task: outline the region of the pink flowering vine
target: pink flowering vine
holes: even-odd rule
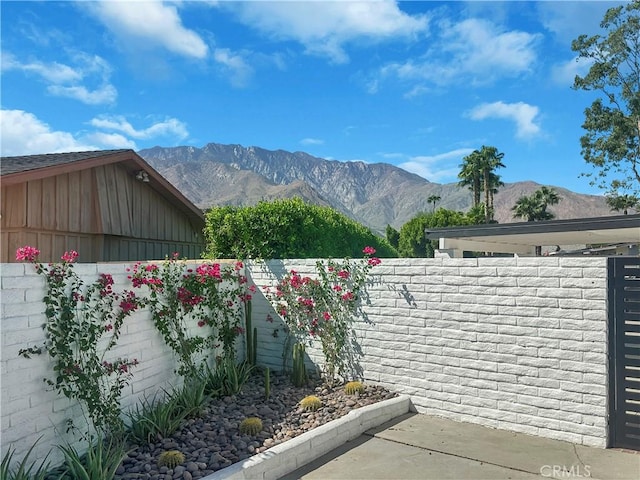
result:
[[[321,344],[325,360],[324,373],[326,380],[333,381],[336,375],[349,376],[358,368],[354,363],[355,354],[352,350],[352,324],[356,318],[365,316],[361,306],[366,297],[366,284],[371,270],[382,262],[374,256],[376,249],[368,246],[363,249],[364,259],[336,261],[337,260],[320,261],[316,262],[316,272],[314,276],[305,276],[293,270],[283,277],[273,289],[265,289],[265,294],[287,326],[289,333],[294,336],[297,342],[308,343],[311,338],[316,338]]]

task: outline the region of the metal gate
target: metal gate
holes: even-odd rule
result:
[[[640,257],[609,257],[608,262],[609,330],[610,374],[610,446],[640,450]]]

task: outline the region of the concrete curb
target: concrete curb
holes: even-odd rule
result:
[[[205,477],[201,480],[275,480],[303,466],[340,446],[345,443],[358,437],[367,430],[378,426],[410,411],[411,405],[410,397],[405,394],[400,396],[353,410],[346,415],[251,457]]]

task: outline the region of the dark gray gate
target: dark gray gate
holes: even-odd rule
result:
[[[609,328],[610,376],[610,446],[640,450],[640,257],[610,257],[608,261]]]

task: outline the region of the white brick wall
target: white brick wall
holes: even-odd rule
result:
[[[1,409],[0,458],[10,446],[15,449],[14,459],[21,459],[28,449],[40,438],[31,458],[43,458],[51,451],[49,459],[54,464],[62,460],[59,451],[53,447],[67,441],[82,449],[82,444],[74,441],[74,437],[66,432],[66,418],[81,418],[81,410],[67,399],[53,391],[49,391],[42,379],[53,374],[52,365],[46,354],[33,356],[29,359],[19,356],[18,351],[26,347],[42,345],[44,338],[42,326],[46,320],[43,300],[46,290],[44,279],[36,273],[33,266],[28,264],[2,264],[0,297],[1,309],[0,336],[1,340],[0,361]],[[122,406],[126,410],[144,396],[152,396],[161,389],[180,384],[175,371],[177,365],[174,355],[154,326],[147,309],[136,312],[126,319],[122,334],[116,347],[112,352],[113,357],[136,358],[141,362],[134,369],[133,381],[123,391]],[[75,271],[87,284],[96,280],[99,273],[111,273],[114,279],[114,290],[131,289],[131,284],[127,277],[130,264],[110,263],[106,264],[75,264]],[[142,294],[143,290],[136,290],[136,294]]]
[[[374,284],[369,287],[371,303],[365,310],[373,323],[359,325],[358,332],[365,356],[363,362],[365,379],[410,395],[419,412],[598,447],[607,446],[607,353],[606,258],[503,258],[439,259],[386,259],[374,271]],[[13,445],[18,459],[41,436],[35,455],[42,458],[51,447],[70,437],[65,434],[65,419],[77,413],[65,399],[45,389],[42,379],[52,373],[46,355],[26,359],[18,356],[18,349],[42,342],[44,281],[29,264],[2,264],[1,269],[0,377],[1,387],[1,452]],[[158,389],[176,383],[174,356],[156,331],[147,312],[139,312],[127,319],[118,354],[141,360],[123,400],[125,408],[145,394],[153,395]],[[258,363],[282,369],[283,324],[259,292],[253,296],[253,325],[258,328]],[[274,278],[293,268],[305,275],[315,272],[315,260],[292,261],[249,264],[249,275],[258,286],[274,285]],[[117,289],[128,287],[126,264],[80,265],[78,270],[91,282],[99,272],[113,274]],[[317,349],[309,349],[310,362],[322,359]]]
[[[387,259],[374,270],[376,282],[369,289],[372,304],[365,309],[373,324],[360,324],[358,331],[365,356],[362,363],[366,379],[410,395],[418,412],[515,431],[604,448],[607,441],[607,363],[606,258],[497,258],[457,259],[439,258],[435,259]],[[254,325],[259,328],[258,362],[281,369],[282,324],[261,295],[254,297]],[[305,274],[313,273],[315,260],[249,264],[250,275],[259,286],[274,285],[274,277],[291,268]],[[317,362],[321,359],[318,350],[309,349],[310,358]],[[273,324],[264,321],[268,313],[274,318]],[[272,336],[278,328],[278,339]]]

